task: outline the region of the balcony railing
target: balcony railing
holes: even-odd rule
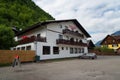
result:
[[[60,44],[69,45],[82,46],[87,46],[87,44],[82,42],[77,42],[68,40],[62,39],[57,39],[56,42],[56,44]]]
[[[40,37],[30,36],[32,37],[28,37],[24,39],[18,41],[19,44],[23,44],[30,43],[35,41],[42,42],[46,42],[46,37]]]
[[[72,31],[68,29],[64,29],[63,32],[63,34],[67,34],[76,36],[81,37],[83,38],[84,36],[85,35],[81,34],[77,31]]]

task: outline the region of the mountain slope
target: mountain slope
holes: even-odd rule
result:
[[[17,27],[25,29],[26,28],[31,25],[36,23],[40,21],[51,20],[55,19],[50,15],[40,8],[31,0],[0,0],[0,24],[1,24],[12,27],[13,26],[17,26]]]
[[[113,35],[117,36],[120,35],[120,31],[117,31],[112,34]]]

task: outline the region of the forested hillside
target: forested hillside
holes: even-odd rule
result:
[[[19,29],[21,28],[22,30],[27,28],[32,25],[38,22],[48,20],[53,20],[54,18],[50,15],[40,8],[31,0],[0,0],[0,49],[10,49],[10,47],[15,46],[16,43],[15,42],[13,38],[14,38],[14,32],[12,31],[12,27],[15,26]]]
[[[37,22],[47,20],[53,20],[54,18],[43,10],[37,6],[36,5],[32,0],[0,0],[0,24],[3,24],[7,26],[7,27],[16,26],[20,28],[23,28],[24,29],[29,26]]]

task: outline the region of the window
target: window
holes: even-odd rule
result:
[[[66,47],[66,50],[68,50],[68,47]]]
[[[37,38],[41,36],[41,34],[37,34]]]
[[[17,50],[20,50],[20,47],[18,47]]]
[[[43,55],[47,55],[50,54],[50,46],[43,46]]]
[[[79,53],[81,53],[81,48],[79,48]]]
[[[78,39],[76,39],[76,42],[78,42]]]
[[[62,47],[62,50],[64,50],[64,47]]]
[[[74,38],[72,38],[71,37],[70,42],[74,42]]]
[[[62,25],[60,23],[60,28],[62,28]]]
[[[112,41],[115,42],[115,40]]]
[[[107,41],[104,42],[107,43]]]
[[[53,47],[53,54],[59,54],[59,47]]]
[[[68,26],[65,26],[65,29],[68,29]]]
[[[16,50],[16,48],[13,48],[13,50]]]
[[[69,40],[69,38],[70,37],[66,36],[67,40]]]
[[[63,39],[63,35],[59,34],[59,39]]]
[[[77,53],[77,48],[75,48],[75,53]]]
[[[72,55],[73,51],[73,48],[70,48],[70,52]]]
[[[21,47],[21,50],[25,50],[25,47]]]
[[[74,32],[78,33],[80,32],[76,31]]]
[[[118,44],[113,44],[112,47],[118,47]]]
[[[27,46],[26,49],[27,50],[31,50],[31,46]]]
[[[81,53],[84,53],[84,48],[81,48]]]
[[[80,43],[82,43],[82,40],[79,40]]]

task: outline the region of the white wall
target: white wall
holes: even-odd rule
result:
[[[22,35],[18,36],[18,40],[19,40],[23,37],[22,36],[32,37],[30,36],[37,36],[37,34],[41,34],[42,37],[46,37],[46,26],[42,26],[38,28],[30,31]]]
[[[56,39],[59,39],[59,34],[62,34],[62,30],[65,29],[65,26],[74,25],[72,22],[62,22],[60,23],[59,23],[55,24],[57,23],[52,23],[47,25],[47,30],[46,34],[47,38],[47,42],[46,43],[44,42],[38,42],[37,49],[37,55],[41,56],[40,57],[40,60],[49,59],[61,58],[70,57],[76,57],[84,53],[78,53],[74,54],[76,53],[71,54],[70,51],[70,47],[77,48],[84,48],[84,52],[87,53],[88,52],[87,47],[75,46],[70,45],[72,46],[69,45],[57,45],[56,43]],[[51,51],[49,55],[43,55],[42,49],[43,51],[43,46],[50,46]],[[53,54],[53,46],[55,46],[59,47],[59,54]],[[74,37],[76,40],[76,38],[81,39],[85,44],[87,42],[85,37],[85,39],[79,37],[73,36],[72,35],[68,37],[71,37],[69,38]],[[78,29],[79,33],[83,33],[79,30]],[[61,47],[64,47],[64,50],[61,49]],[[68,50],[66,50],[66,47],[68,47]],[[66,37],[67,36],[64,36],[64,40]],[[62,29],[61,27],[62,24]]]
[[[38,44],[37,47],[38,47],[37,50],[37,55],[41,56],[40,57],[40,60],[52,59],[59,58],[74,57],[77,57],[82,54],[84,53],[75,53],[71,54],[70,51],[70,47],[72,47],[76,48],[76,46],[71,46],[61,45],[57,46],[59,47],[59,54],[53,54],[53,46],[55,45],[50,45],[46,43],[40,42],[36,43]],[[43,51],[43,46],[50,46],[50,49],[51,51],[49,55],[43,55],[42,49]],[[61,47],[64,47],[64,50],[61,49]],[[68,47],[68,50],[66,50],[66,47]],[[77,48],[81,48],[79,47],[77,46]],[[86,52],[86,51],[85,50],[85,52]]]
[[[31,46],[31,50],[35,50],[34,43],[26,43],[28,44],[24,44],[18,45],[15,47],[10,48],[13,50],[13,48],[17,48],[15,49],[20,48],[20,51],[22,47],[25,47],[25,51],[27,46]]]

